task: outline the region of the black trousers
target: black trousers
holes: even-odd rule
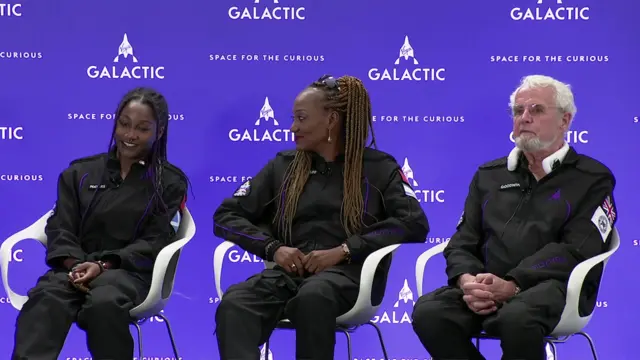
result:
[[[487,334],[500,337],[504,360],[546,360],[544,345],[544,337],[549,334],[558,323],[565,305],[566,287],[563,283],[551,280],[541,283],[519,294],[504,304],[496,313],[486,316],[477,315],[470,310],[462,298],[462,290],[457,288],[443,287],[421,297],[417,302],[413,311],[413,327],[421,342],[434,360],[485,360],[473,344],[470,336],[484,330]]]
[[[278,268],[265,270],[244,282],[231,286],[223,296],[216,312],[216,333],[221,360],[258,360],[260,356],[259,346],[268,340],[278,321],[287,317],[296,328],[296,360],[334,360],[336,318],[345,313],[355,304],[359,288],[358,284],[339,272],[329,269],[305,278],[290,275]]]
[[[29,299],[23,307],[17,319],[13,354],[11,360],[57,360],[71,326],[75,320],[87,334],[87,344],[94,360],[132,360],[134,345],[129,329],[130,319],[129,310],[144,300],[149,287],[146,282],[131,273],[118,269],[112,269],[101,274],[88,285],[92,289],[88,295],[70,286],[66,271],[52,270],[40,277],[35,287],[28,292]]]

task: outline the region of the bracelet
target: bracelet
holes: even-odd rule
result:
[[[94,262],[100,267],[100,274],[104,272],[105,271],[105,267],[103,263],[104,262],[98,261]]]

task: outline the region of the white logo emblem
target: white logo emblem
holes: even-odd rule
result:
[[[270,119],[273,120],[273,124],[277,126],[279,125],[278,121],[275,118],[274,110],[273,109],[269,103],[269,101],[268,97],[265,97],[265,101],[263,107],[261,108],[258,120],[255,123],[256,127],[260,125],[261,120],[268,122]],[[260,0],[255,0],[258,1]]]
[[[405,304],[406,304],[410,301],[412,305],[416,305],[413,297],[413,293],[409,287],[407,279],[404,280],[404,284],[403,286],[399,292],[398,299],[395,303],[393,307],[397,309],[401,301]]]
[[[108,78],[111,79],[164,79],[163,71],[166,69],[163,66],[137,65],[130,67],[126,65],[122,66],[98,66],[92,65],[87,68],[87,74],[89,78],[96,79]],[[134,54],[134,50],[132,45],[129,40],[127,33],[125,33],[119,46],[117,54],[113,60],[113,64],[127,63],[138,64],[139,60]]]
[[[273,354],[270,348],[267,355],[266,352],[266,345],[263,345],[263,346],[260,351],[260,360],[274,360]],[[256,0],[256,2],[258,1],[260,0]]]
[[[405,39],[403,44],[399,52],[399,56],[395,62],[394,65],[399,65],[402,58],[404,58],[404,60],[408,60],[410,57],[413,61],[414,66],[419,64],[417,59],[415,58],[414,51],[409,42],[408,36],[405,36]]]
[[[446,69],[442,68],[424,68],[406,69],[403,70],[398,68],[388,69],[383,69],[373,68],[369,70],[368,75],[369,79],[374,81],[381,80],[399,81],[402,80],[425,81],[444,81],[445,79],[444,74]],[[410,44],[408,36],[405,36],[403,45],[400,48],[398,57],[394,63],[397,66],[408,61],[411,59],[413,65],[418,65],[419,63],[415,56],[415,50]]]
[[[138,60],[133,53],[133,48],[131,44],[130,44],[126,33],[125,32],[122,43],[119,46],[118,51],[118,55],[114,58],[113,62],[118,64],[120,56],[124,56],[124,58],[131,56],[134,63],[138,63]]]
[[[401,168],[403,173],[404,173],[408,180],[410,180],[412,184],[412,186],[418,186],[418,182],[414,179],[414,175],[413,171],[408,162],[408,158],[405,157],[403,166]]]
[[[602,238],[603,242],[606,242],[608,236],[612,229],[611,224],[605,212],[600,205],[594,212],[592,216],[591,221],[596,227],[600,233]]]
[[[253,125],[257,128],[250,129],[240,129],[236,128],[229,130],[228,136],[231,141],[236,142],[242,142],[246,141],[255,142],[277,142],[290,141],[294,140],[294,136],[289,129],[283,128],[274,128],[274,126],[279,126],[279,122],[275,118],[275,113],[271,105],[268,97],[265,97],[264,103],[259,112],[259,116],[257,120],[253,121]],[[263,123],[271,123],[273,124],[266,125]]]

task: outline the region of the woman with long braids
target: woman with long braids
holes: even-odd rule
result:
[[[87,334],[87,343],[93,359],[133,359],[133,341],[129,329],[130,319],[129,310],[143,301],[149,290],[154,262],[159,251],[171,242],[176,230],[171,220],[179,222],[179,212],[186,200],[187,179],[181,170],[167,162],[168,106],[164,97],[153,89],[139,88],[128,93],[117,108],[109,152],[75,160],[59,176],[56,206],[46,225],[47,244],[46,263],[50,268],[28,293],[28,300],[18,316],[12,360],[57,360],[72,323],[76,322]]]
[[[366,89],[359,79],[349,76],[338,78],[324,76],[301,92],[294,102],[292,131],[295,135],[297,150],[280,152],[255,177],[241,185],[231,197],[223,201],[214,216],[214,235],[235,243],[243,249],[278,265],[229,288],[218,306],[216,314],[216,332],[221,360],[260,359],[259,346],[267,341],[280,318],[289,318],[296,330],[296,359],[332,360],[334,356],[336,318],[352,308],[358,295],[360,275],[365,258],[374,251],[389,245],[408,242],[424,242],[429,229],[427,219],[411,187],[395,159],[388,154],[370,147],[375,144],[372,128],[371,102]],[[382,300],[389,263],[378,269],[373,291],[378,302]]]

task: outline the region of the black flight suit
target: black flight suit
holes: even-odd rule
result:
[[[57,360],[71,325],[75,320],[87,333],[87,344],[94,360],[131,360],[133,356],[133,341],[129,329],[129,310],[143,301],[149,290],[154,260],[161,249],[172,241],[175,232],[170,222],[184,202],[186,191],[185,177],[179,169],[167,163],[162,172],[163,200],[169,213],[159,204],[149,177],[151,169],[141,163],[135,163],[123,181],[120,175],[120,165],[113,152],[75,160],[59,175],[56,207],[46,226],[47,243],[46,262],[50,269],[27,294],[29,298],[17,318],[14,350],[11,360]],[[103,260],[111,263],[113,268],[105,271],[89,283],[90,293],[86,294],[69,285],[68,273],[70,269],[64,267],[63,263],[66,258],[74,258],[79,262]]]
[[[502,342],[503,359],[534,360],[546,359],[543,340],[558,324],[565,304],[567,282],[571,272],[578,263],[607,251],[617,216],[613,201],[615,178],[609,169],[601,163],[570,148],[562,162],[556,161],[554,168],[550,173],[538,181],[529,172],[526,158],[521,152],[516,171],[508,171],[506,157],[481,166],[473,178],[457,230],[444,251],[449,286],[440,288],[421,297],[416,303],[413,314],[413,327],[426,349],[435,360],[484,359],[470,341],[470,335],[484,329],[488,334],[500,337]],[[462,300],[462,290],[456,287],[458,276],[465,274],[491,273],[506,280],[514,281],[522,292],[509,300],[492,315],[480,316],[473,313]],[[586,314],[593,310],[602,272],[601,264],[589,274],[582,292],[581,311]],[[592,220],[594,213],[607,216],[595,216],[603,234]]]
[[[259,360],[259,346],[268,340],[278,320],[282,318],[289,318],[296,327],[296,359],[333,360],[336,318],[349,310],[355,303],[359,288],[360,275],[365,258],[374,251],[389,245],[410,242],[424,242],[429,229],[428,221],[411,188],[405,183],[399,166],[393,157],[383,152],[366,148],[364,156],[362,189],[366,213],[363,219],[366,226],[359,234],[348,238],[342,226],[340,217],[343,198],[343,177],[344,159],[341,155],[332,163],[314,154],[310,174],[303,192],[299,199],[291,236],[292,242],[285,245],[299,249],[304,253],[335,248],[346,242],[351,252],[352,262],[339,264],[315,275],[307,274],[302,277],[289,273],[277,266],[271,270],[265,270],[243,282],[229,287],[217,308],[216,317],[218,343],[221,360]],[[214,232],[216,236],[234,242],[247,251],[271,262],[276,249],[285,244],[280,241],[284,238],[271,224],[275,213],[275,201],[288,166],[294,158],[295,151],[280,152],[253,178],[238,189],[234,196],[225,200],[214,214]],[[373,291],[375,300],[382,301],[390,261],[378,268]]]

